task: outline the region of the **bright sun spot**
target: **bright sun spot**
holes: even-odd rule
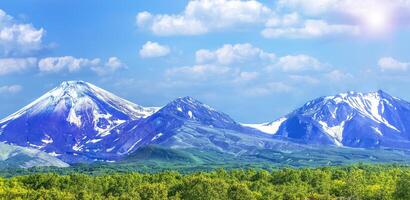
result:
[[[377,31],[381,31],[387,28],[388,22],[388,17],[386,13],[374,11],[373,12],[369,12],[365,17],[364,15],[364,20],[367,26],[372,30]]]
[[[391,13],[390,13],[388,8],[387,8],[380,5],[376,6],[373,6],[369,8],[364,12],[361,13],[361,17],[360,17],[365,28],[372,32],[383,32],[388,31],[389,28],[391,24]]]

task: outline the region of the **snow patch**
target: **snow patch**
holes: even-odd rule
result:
[[[270,123],[254,124],[243,124],[241,125],[257,129],[265,133],[274,135],[275,134],[276,134],[279,129],[279,128],[281,125],[287,118],[284,117]]]
[[[151,139],[151,141],[153,141],[157,139],[163,135],[163,133],[160,133],[158,134]]]
[[[84,146],[79,144],[81,143],[78,143],[76,144],[71,148],[75,151],[81,151],[83,147]]]
[[[382,136],[383,135],[382,132],[378,129],[380,128],[375,127],[371,127],[375,132]]]
[[[322,127],[322,128],[330,137],[334,139],[335,144],[338,146],[343,146],[342,142],[343,138],[343,133],[345,122],[346,121],[341,122],[339,125],[330,127],[323,121],[319,121],[319,123]]]
[[[96,143],[101,141],[103,139],[100,138],[98,139],[93,139],[89,141],[85,142],[88,143]]]
[[[115,146],[112,147],[107,149],[106,148],[106,152],[110,152],[115,149]]]
[[[41,140],[44,144],[49,144],[53,143],[53,139],[48,135],[45,135],[45,138]]]
[[[140,139],[137,141],[129,148],[127,148],[129,149],[125,152],[128,153],[141,141],[143,140],[141,139]]]
[[[59,154],[55,152],[49,152],[51,153],[47,153],[51,156],[56,157],[61,155],[63,154]]]

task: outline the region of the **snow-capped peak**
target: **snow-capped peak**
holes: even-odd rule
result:
[[[398,131],[397,128],[392,125],[383,117],[386,107],[390,107],[390,108],[394,109],[393,103],[394,99],[388,94],[381,90],[377,90],[379,91],[366,93],[353,92],[343,93],[333,96],[325,97],[325,104],[334,104],[338,105],[345,104],[352,108],[360,114],[373,120],[379,123],[382,123],[391,128]],[[333,110],[336,112],[338,110]],[[332,115],[335,116],[335,113]]]
[[[143,107],[130,102],[119,97],[94,85],[83,81],[67,81],[62,83],[22,109],[0,121],[0,140],[23,146],[31,146],[40,148],[50,153],[52,152],[64,155],[65,152],[73,151],[77,152],[98,151],[105,151],[104,147],[98,147],[98,143],[104,139],[113,140],[117,137],[105,137],[112,133],[109,131],[128,121],[137,120],[150,116],[160,109],[155,107]]]
[[[57,87],[49,91],[39,98],[15,113],[0,121],[0,123],[16,118],[24,114],[28,114],[33,115],[42,112],[62,112],[66,111],[70,112],[68,120],[74,124],[78,124],[79,119],[74,116],[76,111],[88,109],[97,109],[105,104],[108,106],[113,108],[117,111],[127,115],[134,119],[142,117],[146,117],[152,114],[160,108],[148,107],[146,108],[135,104],[121,98],[94,85],[83,81],[64,81]]]
[[[321,97],[308,102],[299,108],[287,115],[285,121],[281,123],[281,127],[275,135],[315,143],[330,143],[340,146],[374,146],[383,145],[382,137],[392,137],[387,140],[396,140],[406,134],[410,127],[410,125],[407,121],[410,113],[410,103],[392,96],[381,90],[373,92],[363,93],[350,91],[332,96]]]
[[[265,133],[274,135],[279,130],[280,126],[286,119],[286,117],[282,117],[275,121],[266,123],[256,124],[243,124],[241,125],[249,127],[254,128]]]
[[[211,125],[216,126],[224,126],[227,124],[236,124],[236,122],[227,115],[223,113],[219,112],[207,105],[191,97],[187,96],[188,97],[181,97],[174,100],[169,103],[158,111],[158,113],[165,114],[169,115],[169,114],[191,120],[194,120],[202,123]]]

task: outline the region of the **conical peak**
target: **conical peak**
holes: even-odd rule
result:
[[[214,110],[214,109],[207,105],[197,100],[192,97],[188,96],[184,96],[186,97],[180,97],[174,100],[167,105],[174,106],[178,106],[187,107],[196,108],[203,107],[209,110],[215,111]]]
[[[65,81],[61,83],[57,88],[64,90],[73,90],[71,89],[77,90],[81,89],[82,90],[86,88],[90,88],[91,84],[83,81]]]
[[[350,91],[338,94],[333,96],[328,96],[324,98],[327,99],[336,99],[340,98],[345,99],[361,97],[362,98],[368,98],[372,97],[379,98],[390,98],[391,96],[386,92],[382,90],[379,90],[375,91],[364,93],[354,91]]]
[[[69,81],[64,81],[59,85],[63,86],[76,85],[82,85],[87,84],[87,82],[79,80],[71,80]]]
[[[184,96],[186,97],[180,97],[174,100],[176,102],[192,103],[198,103],[200,102],[195,99],[189,96]]]

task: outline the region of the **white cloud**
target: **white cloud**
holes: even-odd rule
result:
[[[25,71],[36,66],[37,59],[35,58],[29,57],[31,58],[0,58],[0,76],[2,75],[6,75],[20,72]]]
[[[257,72],[240,72],[236,80],[239,81],[250,81],[256,79],[259,75],[259,73]]]
[[[14,20],[12,16],[8,15],[4,11],[0,9],[0,45],[5,55],[24,54],[34,50],[38,50],[42,48],[42,39],[45,33],[43,28],[38,29],[34,27],[30,24],[26,24],[18,23]]]
[[[330,80],[333,81],[337,81],[335,82],[342,81],[343,81],[354,78],[354,76],[352,74],[344,72],[340,70],[335,69],[325,74],[325,77]]]
[[[352,35],[356,35],[360,33],[360,29],[356,26],[352,25],[336,24],[329,24],[322,20],[306,20],[302,26],[294,27],[296,26],[287,27],[289,26],[284,26],[272,28],[266,28],[261,32],[264,37],[269,38],[277,38],[281,37],[292,38],[311,38],[320,37],[328,35],[338,35],[343,34]]]
[[[279,58],[279,60],[275,65],[283,70],[283,71],[288,72],[296,72],[312,70],[315,71],[320,70],[326,67],[326,65],[321,63],[320,61],[313,57],[305,55],[288,55],[283,57]]]
[[[248,43],[241,44],[227,44],[215,49],[201,49],[195,52],[195,64],[189,66],[177,67],[166,70],[165,75],[166,86],[173,87],[187,87],[200,86],[214,84],[226,89],[239,92],[242,94],[252,96],[260,96],[269,95],[277,93],[285,93],[324,84],[335,84],[339,81],[346,80],[354,77],[349,74],[344,72],[311,56],[302,54],[296,55],[286,55],[276,57],[274,53],[263,50]],[[327,80],[322,82],[321,80]]]
[[[0,94],[13,94],[17,93],[21,91],[23,87],[20,85],[7,85],[3,86],[0,86]]]
[[[368,33],[382,33],[390,30],[392,26],[400,26],[404,24],[408,24],[408,20],[397,20],[400,19],[405,19],[410,17],[410,1],[406,0],[362,0],[358,1],[348,0],[281,0],[277,3],[277,7],[284,10],[289,9],[300,12],[308,16],[311,16],[327,18],[335,18],[335,16],[342,19],[348,18],[351,23],[358,25]]]
[[[410,9],[410,1],[406,0],[363,0],[359,1],[345,0],[278,0],[278,8],[284,8],[297,9],[307,14],[312,15],[318,15],[326,13],[343,13],[347,14],[349,13],[353,14],[362,15],[367,13],[371,10],[376,8],[383,7],[388,10],[392,10],[394,9],[398,10],[403,9]]]
[[[409,0],[366,0],[359,1],[347,0],[280,0],[273,4],[271,8],[258,1],[224,0],[193,0],[188,2],[185,8],[181,13],[175,14],[152,14],[146,11],[138,13],[136,17],[136,22],[139,27],[147,29],[157,35],[167,36],[170,35],[197,35],[239,27],[253,30],[265,23],[265,27],[261,32],[264,37],[269,38],[285,37],[288,38],[305,38],[303,39],[322,37],[333,35],[350,35],[348,36],[370,35],[388,32],[393,30],[393,26],[408,25],[408,20],[402,20],[410,17],[410,4]]]
[[[196,63],[215,63],[223,65],[228,65],[234,63],[241,63],[253,61],[260,61],[262,60],[270,62],[275,59],[275,54],[266,52],[261,49],[255,47],[248,43],[242,44],[234,44],[236,45],[226,44],[220,48],[214,51],[209,50],[205,49],[198,50],[196,53]]]
[[[119,58],[115,57],[110,57],[106,63],[105,65],[110,69],[114,71],[118,70],[119,69],[124,67],[124,65]]]
[[[224,78],[228,75],[232,75],[234,73],[232,69],[228,67],[223,66],[219,66],[207,64],[205,65],[197,65],[191,66],[179,67],[168,69],[165,73],[168,78],[178,78],[176,79],[182,78],[191,80],[202,81],[207,80],[211,78]]]
[[[92,66],[91,69],[97,73],[99,75],[105,75],[110,74],[121,69],[126,68],[126,66],[119,58],[115,57],[110,57],[104,65],[100,66]]]
[[[378,65],[382,72],[383,71],[407,71],[410,66],[410,63],[406,62],[402,62],[395,59],[391,57],[382,57],[384,58],[380,58],[378,62]]]
[[[155,42],[147,41],[142,47],[139,52],[139,55],[143,58],[147,58],[160,57],[168,55],[170,52],[170,51],[169,47],[162,45],[159,44]]]
[[[271,82],[264,84],[264,85],[252,87],[245,90],[244,91],[245,94],[252,96],[264,96],[276,93],[284,93],[292,91],[294,88],[291,86],[285,83],[281,82]]]
[[[304,83],[315,85],[320,83],[320,80],[314,77],[307,75],[290,75],[289,77],[292,81]]]
[[[126,67],[125,63],[122,63],[120,59],[116,57],[110,57],[105,63],[101,63],[101,61],[99,58],[93,59],[80,58],[76,58],[72,56],[63,56],[61,57],[49,57],[43,58],[38,61],[38,59],[34,57],[22,58],[0,58],[0,76],[23,72],[32,69],[37,69],[41,72],[50,73],[55,73],[63,71],[67,71],[71,73],[79,71],[84,68],[90,69],[95,72],[99,75],[105,75],[117,71]]]
[[[298,13],[294,12],[293,13],[287,14],[286,14],[283,16],[275,16],[269,19],[268,20],[265,24],[266,27],[270,27],[285,26],[289,26],[294,25],[299,23],[300,19],[300,17]]]
[[[63,71],[67,71],[71,73],[80,71],[83,68],[92,70],[99,75],[106,75],[112,73],[121,69],[125,68],[126,66],[120,59],[116,57],[109,57],[105,63],[102,62],[100,58],[91,59],[83,58],[76,58],[72,56],[63,56],[61,57],[49,57],[41,59],[38,63],[38,67],[41,72],[50,73],[54,73]]]
[[[260,23],[264,23],[266,20],[272,13],[271,9],[256,1],[224,0],[193,0],[188,3],[182,13],[174,15],[161,14],[157,15],[153,15],[145,11],[138,14],[136,18],[137,24],[141,27],[147,28],[157,35],[198,35],[217,30],[219,30],[241,25]]]
[[[91,59],[93,60],[82,58],[77,58],[70,56],[65,56],[61,57],[49,57],[41,59],[38,64],[39,70],[42,72],[59,72],[63,70],[67,70],[70,72],[75,72],[80,70],[81,68],[91,66],[96,66],[100,63],[100,59]]]
[[[152,15],[148,12],[145,11],[143,12],[138,13],[136,17],[136,21],[138,26],[142,27],[144,26],[152,20]]]

